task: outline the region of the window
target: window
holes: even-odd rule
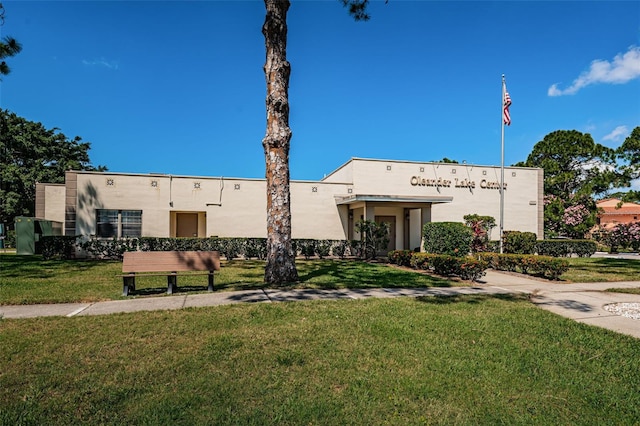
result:
[[[118,210],[98,209],[96,212],[96,236],[105,238],[122,237],[140,237],[142,224],[142,210]]]
[[[121,233],[122,237],[141,237],[141,229],[142,221],[141,219],[142,211],[136,210],[130,210],[128,211],[121,211]]]

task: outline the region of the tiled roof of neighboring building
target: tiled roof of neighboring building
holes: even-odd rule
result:
[[[620,207],[617,207],[621,200],[611,198],[613,199],[607,199],[596,202],[597,207],[602,209],[606,215],[618,215],[622,214],[626,215],[633,214],[640,214],[640,204],[632,203],[622,203]]]

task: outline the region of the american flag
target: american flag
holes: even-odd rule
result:
[[[509,108],[512,102],[509,94],[506,90],[506,84],[504,88],[503,110],[503,121],[508,127],[511,123],[511,120],[509,110]]]

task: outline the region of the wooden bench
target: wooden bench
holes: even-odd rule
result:
[[[123,284],[123,295],[128,296],[130,292],[135,291],[135,276],[150,276],[167,275],[167,294],[173,294],[177,288],[177,278],[178,272],[198,271],[208,275],[208,291],[214,291],[214,271],[220,271],[220,259],[218,251],[138,251],[124,253],[122,270]]]

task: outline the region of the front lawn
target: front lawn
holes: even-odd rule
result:
[[[636,424],[640,416],[640,346],[637,339],[575,322],[536,308],[520,295],[488,297],[408,298],[242,304],[193,309],[72,318],[56,317],[0,321],[0,425],[120,425],[124,424],[245,425],[377,425],[458,424],[462,425],[529,424]]]
[[[0,255],[0,304],[24,304],[82,302],[122,299],[122,278],[117,276],[121,271],[122,263],[118,261],[60,260],[43,261],[40,256]],[[297,264],[300,280],[298,287],[317,288],[408,287],[425,287],[459,285],[469,285],[464,283],[455,283],[448,280],[389,267],[385,265],[352,260],[298,260]],[[221,271],[215,275],[215,291],[224,291],[263,288],[264,262],[253,260],[222,261]],[[137,295],[163,295],[166,291],[166,277],[157,276],[136,278]],[[178,280],[179,290],[193,292],[206,291],[207,278],[201,275],[195,276],[180,276]]]
[[[609,258],[591,257],[593,258],[569,258],[570,267],[568,271],[561,276],[561,279],[572,282],[604,282],[627,281],[640,281],[640,260],[636,260]]]

